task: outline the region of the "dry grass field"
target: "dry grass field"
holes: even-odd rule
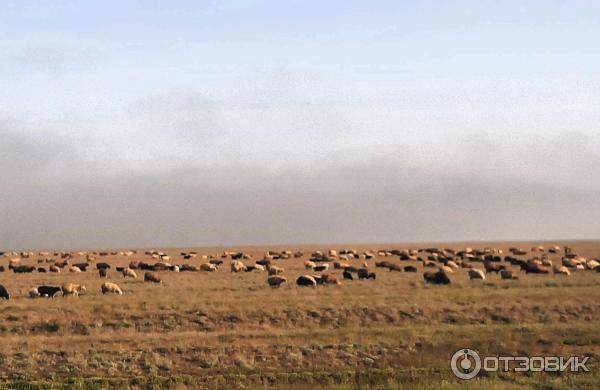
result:
[[[289,282],[276,289],[266,285],[267,272],[231,273],[228,257],[217,272],[161,272],[163,284],[143,283],[143,271],[138,271],[138,279],[124,279],[113,267],[128,265],[133,259],[156,263],[140,249],[134,256],[96,256],[95,262],[107,262],[113,265],[107,278],[122,287],[124,295],[101,295],[100,286],[104,281],[94,267],[83,273],[34,273],[28,274],[0,273],[0,282],[11,293],[11,300],[0,302],[0,388],[104,388],[108,387],[203,388],[454,388],[599,388],[598,359],[600,355],[600,272],[577,270],[571,276],[526,274],[511,266],[520,280],[501,280],[497,274],[488,274],[486,280],[469,281],[466,268],[455,270],[447,287],[423,283],[423,266],[418,261],[402,261],[391,255],[384,260],[417,266],[418,273],[391,272],[373,265],[382,258],[367,260],[370,270],[376,272],[377,280],[342,281],[341,285],[298,287],[294,281],[301,274],[315,274],[303,268],[312,251],[349,248],[367,250],[437,247],[453,249],[495,247],[505,251],[512,245],[528,249],[535,245],[568,244],[580,255],[589,258],[600,257],[600,242],[583,241],[579,242],[535,243],[531,242],[307,246],[224,248],[155,248],[171,255],[171,264],[203,264],[202,255],[219,255],[224,251],[242,251],[254,257],[242,261],[251,265],[269,250],[302,250],[304,257],[272,261],[283,269]],[[457,350],[466,346],[487,355],[526,355],[589,356],[590,373],[509,373],[483,374],[470,381],[458,381],[449,369],[450,356]],[[29,298],[28,289],[41,285],[60,285],[67,281],[84,284],[88,291],[79,297]],[[198,257],[184,261],[181,251],[197,250]],[[348,263],[360,267],[365,259],[351,259]],[[22,263],[37,265],[38,254]],[[549,254],[554,263],[560,263],[560,254]],[[7,267],[10,256],[2,257],[0,264]],[[329,273],[342,277],[342,271],[330,269]],[[85,261],[85,257],[78,256],[70,262]],[[532,258],[536,253],[529,252],[521,258]],[[472,263],[483,270],[483,263]]]

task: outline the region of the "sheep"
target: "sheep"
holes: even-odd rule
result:
[[[320,272],[327,271],[329,268],[329,264],[327,263],[323,263],[325,264],[320,264],[315,266],[313,269],[316,272]]]
[[[343,279],[346,280],[353,280],[353,277],[352,273],[346,270],[343,273]]]
[[[46,297],[53,298],[58,292],[62,291],[61,287],[57,286],[50,286],[42,285],[44,286],[39,286],[37,289],[40,297]]]
[[[69,272],[72,273],[81,273],[82,271],[79,267],[73,266],[72,265],[69,269]]]
[[[493,262],[489,261],[485,261],[484,264],[485,269],[487,273],[496,272],[494,273],[498,273],[502,270],[507,268],[506,267],[505,265],[497,264]]]
[[[51,265],[49,268],[49,272],[56,273],[60,273],[61,271],[61,270],[58,266],[54,265]]]
[[[600,266],[600,262],[599,261],[595,259],[591,259],[586,262],[586,268],[590,270],[592,270],[596,269]]]
[[[333,263],[334,270],[335,269],[346,269],[344,268],[349,267],[349,265],[348,263],[338,262],[337,261]]]
[[[157,272],[146,272],[144,275],[144,280],[145,282],[160,283],[162,282],[162,280]]]
[[[79,284],[71,283],[66,283],[61,286],[61,290],[63,294],[63,297],[72,296],[78,297],[80,293],[85,292],[86,290],[85,286]]]
[[[479,269],[473,268],[471,269],[469,269],[468,273],[470,280],[477,280],[475,279],[485,280],[485,275],[483,271]]]
[[[308,260],[304,262],[304,265],[305,269],[312,269],[317,265],[312,261]]]
[[[333,284],[340,285],[342,281],[339,281],[335,275],[327,274],[323,274],[319,276],[314,276],[314,277],[318,284]]]
[[[295,283],[299,286],[308,286],[313,287],[317,285],[316,281],[312,276],[308,275],[303,275],[299,277],[298,277]]]
[[[32,288],[28,290],[28,293],[31,299],[36,298],[40,296],[40,294],[37,288],[35,287]]]
[[[428,271],[423,274],[423,277],[426,283],[441,284],[450,284],[451,282],[449,278],[443,270],[439,269],[436,271]]]
[[[1,298],[5,300],[9,300],[10,298],[10,296],[6,288],[2,285],[0,285],[0,298]]]
[[[231,263],[231,272],[242,272],[246,270],[246,267],[241,261],[237,260],[233,260]]]
[[[506,270],[506,269],[500,271],[501,278],[504,280],[518,280],[518,276],[516,276],[512,275],[512,271],[510,270]]]
[[[36,267],[31,265],[20,265],[18,266],[13,266],[12,269],[14,273],[31,273],[35,271],[36,271]]]
[[[130,277],[131,278],[137,278],[137,275],[134,270],[133,270],[129,268],[124,268],[122,272],[124,278]]]
[[[106,282],[101,285],[101,290],[102,294],[111,293],[119,295],[123,295],[123,291],[121,289],[117,284],[109,282]]]
[[[102,278],[106,278],[107,276],[107,272],[108,270],[104,268],[98,270],[99,274],[99,277]]]
[[[201,263],[200,270],[202,271],[209,272],[213,272],[217,271],[217,266],[213,264],[209,263],[203,263],[202,265]]]
[[[280,267],[274,266],[269,266],[268,269],[268,274],[272,276],[272,275],[276,275],[281,274],[284,272],[284,269]]]
[[[284,276],[272,275],[268,277],[267,281],[270,287],[278,287],[282,284],[287,283],[287,279]]]
[[[553,268],[553,270],[554,274],[558,274],[563,275],[570,276],[570,272],[567,267],[555,265]]]

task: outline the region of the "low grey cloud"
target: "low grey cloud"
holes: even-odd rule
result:
[[[113,171],[104,169],[112,156],[104,157],[93,148],[97,138],[87,139],[92,144],[82,145],[81,139],[65,133],[46,137],[16,121],[4,121],[0,130],[4,142],[0,145],[3,186],[0,190],[0,210],[5,222],[0,226],[0,247],[7,248],[216,245],[287,243],[424,241],[433,240],[596,237],[600,232],[600,205],[599,140],[596,136],[577,132],[565,133],[545,138],[521,135],[507,142],[497,134],[478,133],[427,144],[361,145],[329,150],[321,155],[310,152],[311,143],[294,140],[297,155],[307,154],[311,158],[285,164],[274,170],[269,164],[269,148],[254,150],[241,143],[231,143],[231,133],[212,133],[213,142],[203,143],[204,136],[187,138],[188,145],[202,155],[208,143],[217,148],[209,153],[209,159],[193,158],[159,169],[151,168],[153,159],[170,159],[169,155],[145,156],[140,166],[150,164],[151,169],[130,169],[128,160],[118,160]],[[218,108],[207,121],[200,121],[200,128],[223,125]],[[130,134],[129,142],[139,141],[142,153],[146,146],[143,132]],[[204,103],[195,103],[185,109],[204,110]],[[180,111],[180,107],[171,107],[164,116]],[[227,158],[217,164],[211,163],[221,154]],[[219,149],[219,142],[226,146],[228,150]]]

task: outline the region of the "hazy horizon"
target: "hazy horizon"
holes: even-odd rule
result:
[[[594,39],[600,36],[600,5],[585,1],[473,2],[416,2],[408,5],[390,1],[329,3],[290,1],[168,2],[109,1],[92,4],[79,1],[51,2],[8,1],[0,14],[0,173],[0,250],[35,248],[101,248],[252,245],[286,243],[592,239],[600,237],[600,49]]]

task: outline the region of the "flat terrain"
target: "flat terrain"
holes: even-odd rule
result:
[[[397,256],[378,257],[366,261],[377,276],[376,280],[342,280],[342,284],[299,288],[294,281],[299,275],[316,273],[303,268],[312,251],[350,248],[356,251],[437,247],[460,250],[466,247],[507,249],[514,246],[529,250],[519,258],[528,259],[540,254],[528,251],[535,245],[570,245],[577,254],[587,258],[600,257],[600,242],[531,242],[356,245],[155,249],[170,255],[172,264],[205,264],[202,255],[220,257],[223,251],[241,251],[253,257],[242,260],[247,266],[264,257],[266,250],[302,250],[304,257],[272,261],[282,269],[289,282],[276,289],[267,286],[267,272],[230,273],[230,257],[214,272],[160,272],[163,284],[143,283],[143,271],[138,271],[138,279],[124,279],[114,268],[136,260],[157,263],[141,250],[129,258],[121,255],[96,256],[95,263],[106,262],[113,265],[107,278],[122,287],[124,295],[101,295],[100,286],[104,281],[93,266],[84,273],[45,273],[15,274],[9,271],[0,274],[0,282],[11,293],[10,301],[0,301],[0,386],[29,388],[67,385],[73,387],[174,387],[179,386],[215,388],[305,388],[318,386],[341,388],[450,388],[464,386],[494,388],[599,388],[600,326],[600,271],[574,270],[570,276],[527,274],[503,261],[520,279],[503,281],[497,274],[488,274],[486,280],[469,281],[466,269],[457,269],[450,276],[450,286],[424,284],[422,262],[411,260],[401,262]],[[524,355],[589,356],[590,373],[509,373],[483,374],[467,383],[454,378],[448,365],[453,352],[466,347],[477,350],[483,355]],[[29,298],[28,289],[40,285],[60,285],[65,282],[83,283],[88,291],[79,297]],[[375,266],[376,260],[417,266],[418,273],[392,272]],[[37,254],[21,262],[38,266],[37,259],[46,258]],[[198,257],[184,260],[180,252],[197,251]],[[352,259],[345,262],[360,268],[365,259]],[[549,255],[555,265],[560,263],[562,252]],[[342,270],[332,268],[327,272],[341,279]],[[7,255],[0,260],[5,269],[13,256]],[[70,263],[85,262],[85,256],[76,255]],[[474,266],[483,270],[483,263],[472,262]]]

